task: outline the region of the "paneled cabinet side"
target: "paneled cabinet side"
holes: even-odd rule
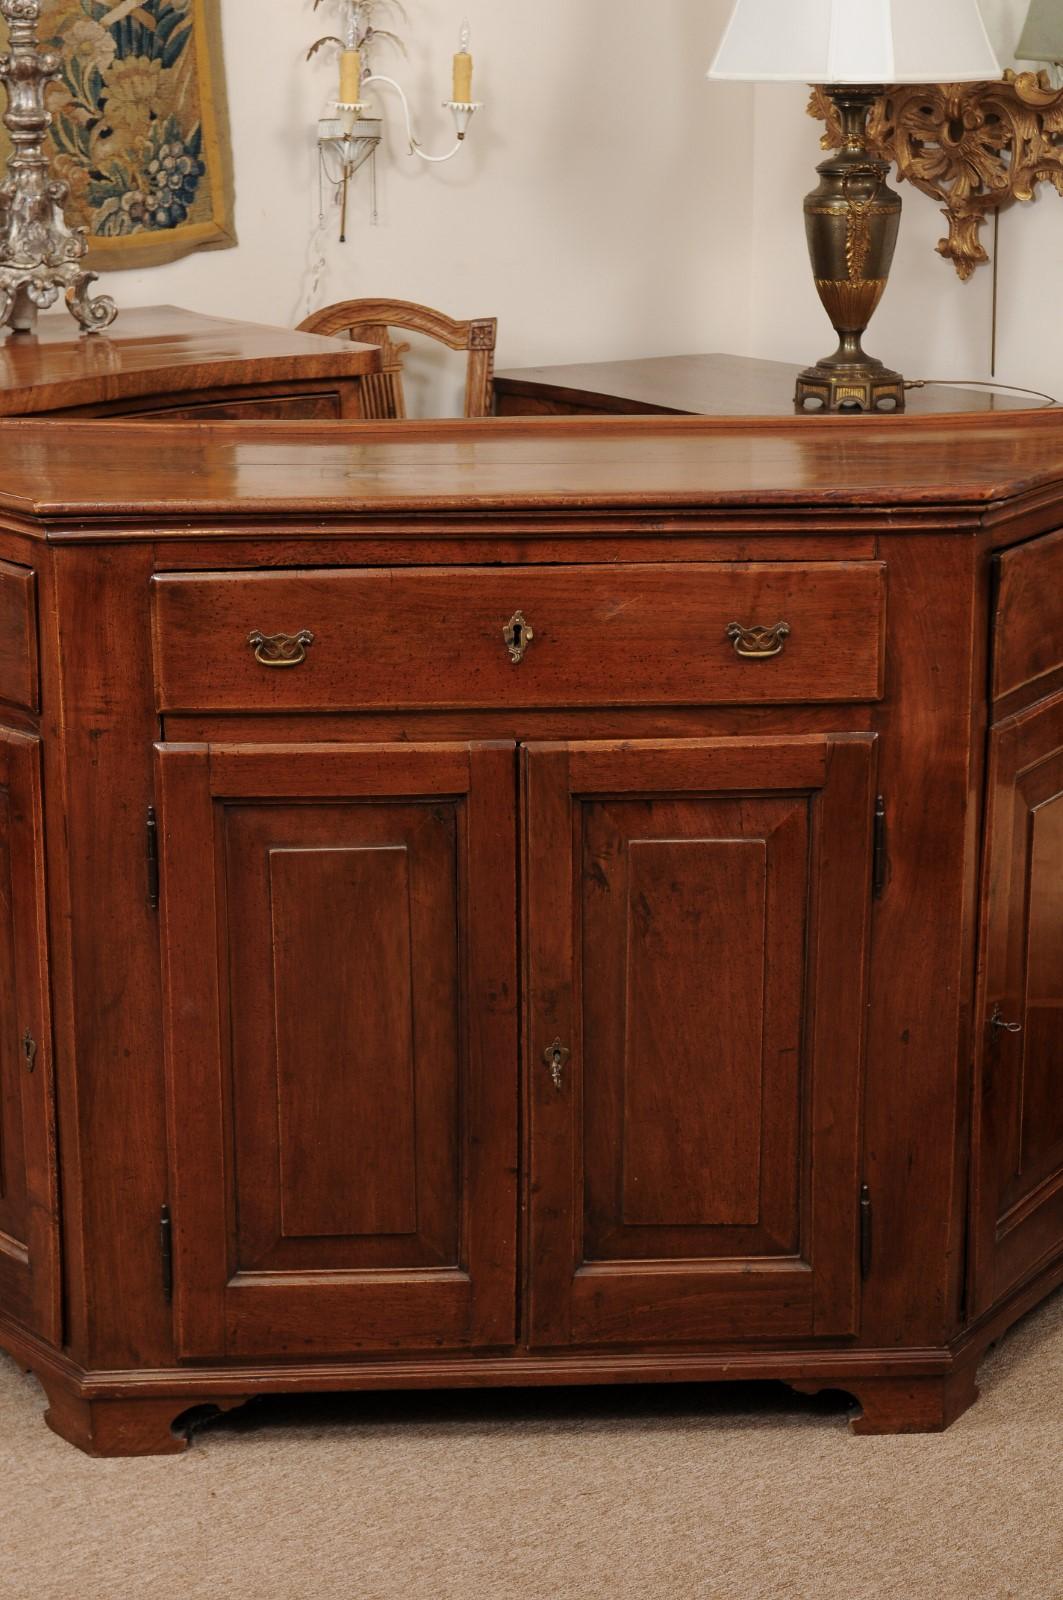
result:
[[[960,1140],[967,1125],[969,1090],[967,1031],[973,983],[973,945],[976,921],[975,884],[982,758],[976,678],[983,665],[986,620],[979,611],[976,540],[953,537],[884,538],[879,549],[889,569],[887,695],[878,719],[882,734],[880,782],[888,820],[888,872],[873,920],[865,1121],[865,1168],[875,1211],[874,1266],[864,1287],[864,1340],[878,1346],[942,1345],[957,1332],[957,1284],[964,1242],[963,1177],[967,1167]]]
[[[53,615],[45,689],[57,736],[49,764],[49,864],[59,867],[53,887],[53,919],[61,918],[64,931],[59,979],[62,1074],[61,1092],[64,1181],[72,1172],[81,1199],[70,1203],[86,1244],[75,1241],[71,1326],[76,1360],[88,1368],[142,1367],[172,1360],[172,1329],[159,1266],[159,1215],[168,1194],[157,915],[149,903],[145,824],[153,796],[152,751],[158,728],[153,705],[148,585],[154,561],[150,544],[55,548]]]
[[[58,1210],[58,1163],[55,1122],[55,1054],[53,1046],[43,803],[44,728],[40,716],[38,600],[39,569],[47,554],[37,541],[6,528],[0,531],[0,894],[0,1318],[9,1332],[23,1332],[46,1346],[59,1347],[64,1334]]]

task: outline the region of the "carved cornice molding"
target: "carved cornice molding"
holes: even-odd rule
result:
[[[979,235],[988,217],[1013,203],[1034,201],[1039,185],[1047,182],[1063,196],[1063,90],[1053,88],[1044,72],[1007,73],[999,82],[890,87],[875,103],[869,119],[869,137],[875,152],[896,165],[898,176],[940,203],[949,224],[949,235],[938,242],[937,251],[953,263],[961,279],[968,280],[977,266],[990,260]],[[841,126],[831,100],[819,89],[814,89],[808,114],[828,124],[820,143],[827,150],[841,147]]]

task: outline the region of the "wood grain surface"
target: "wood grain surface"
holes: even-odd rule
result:
[[[1005,710],[1013,711],[1058,687],[1063,678],[1063,531],[1038,541],[1003,553],[998,559],[998,595],[993,647],[993,693],[998,716]]]
[[[872,700],[881,694],[886,574],[880,563],[648,565],[429,570],[372,570],[161,576],[153,582],[159,710],[263,711],[383,708],[748,703]],[[280,670],[261,665],[249,643],[252,634],[296,636],[311,633],[302,664]],[[788,625],[780,654],[762,659],[740,658],[727,634],[736,619],[743,627]],[[519,609],[533,635],[521,662],[512,662],[503,633]]]
[[[509,416],[543,414],[692,414],[758,417],[793,416],[795,386],[800,367],[766,360],[715,353],[663,356],[607,362],[572,363],[505,370],[496,374],[495,387],[498,414]],[[1046,404],[1042,397],[984,388],[932,384],[908,393],[909,415],[1029,410]]]
[[[379,368],[379,351],[374,347],[164,306],[126,309],[109,331],[87,338],[80,334],[65,311],[41,317],[35,335],[11,334],[0,341],[0,416],[20,416],[107,405],[129,405],[139,399],[182,393],[191,399],[197,392],[237,386],[273,385],[275,390],[293,381],[354,380]]]
[[[0,699],[32,713],[39,709],[38,648],[35,574],[31,569],[0,561]]]
[[[848,534],[859,508],[897,508],[910,520],[917,508],[984,510],[995,502],[1063,485],[1063,411],[961,421],[796,419],[771,425],[684,418],[494,420],[396,424],[289,423],[123,426],[118,449],[112,424],[79,421],[54,432],[46,422],[10,421],[0,429],[4,460],[0,507],[46,523],[71,523],[69,537],[122,537],[121,521],[142,538],[146,524],[180,523],[173,536],[204,538],[204,527],[189,528],[188,517],[265,516],[276,520],[325,514],[358,520],[380,513],[507,513],[506,520],[482,531],[505,536],[512,512],[545,514],[614,508],[675,513],[687,508],[744,507],[763,518],[773,507],[816,509],[818,527],[837,525]]]
[[[1063,1278],[1058,1071],[1060,655],[1053,606],[1063,505],[1063,424],[1053,413],[750,423],[651,417],[414,425],[0,423],[0,593],[11,624],[0,650],[8,772],[0,824],[11,925],[0,939],[0,1013],[33,1017],[0,1042],[8,1277],[0,1273],[0,1341],[43,1377],[56,1430],[96,1454],[173,1452],[172,1422],[186,1407],[291,1389],[775,1378],[859,1396],[863,1432],[943,1428],[975,1399],[975,1366],[988,1343]],[[307,659],[279,671],[257,661],[249,636],[308,630]],[[728,623],[791,629],[778,656],[740,660],[726,634]],[[512,663],[503,628],[519,608],[536,635]],[[39,1049],[31,1072],[19,1046],[26,1026]]]

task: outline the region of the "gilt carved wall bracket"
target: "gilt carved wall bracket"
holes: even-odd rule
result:
[[[949,226],[949,235],[938,242],[937,251],[953,263],[960,278],[967,281],[978,266],[990,260],[979,235],[986,220],[1012,203],[1034,201],[1040,183],[1051,184],[1063,197],[1063,90],[1052,87],[1045,72],[1008,73],[998,82],[892,87],[875,102],[869,121],[870,138],[876,152],[896,165],[898,176],[942,204]],[[819,89],[813,91],[808,113],[828,124],[820,142],[827,150],[841,147],[841,126],[832,101]]]

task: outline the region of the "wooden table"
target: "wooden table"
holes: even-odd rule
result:
[[[362,376],[380,371],[381,353],[373,346],[208,315],[168,306],[124,310],[106,334],[82,336],[66,311],[41,317],[37,335],[12,334],[0,342],[0,417],[37,415],[163,417],[167,420],[285,420],[359,417]]]
[[[760,417],[793,415],[793,395],[799,367],[777,362],[720,353],[516,369],[495,374],[496,409],[499,415],[580,414],[687,414]],[[1035,408],[1044,403],[1028,396],[939,384],[909,393],[908,410],[913,414],[1014,411]]]

